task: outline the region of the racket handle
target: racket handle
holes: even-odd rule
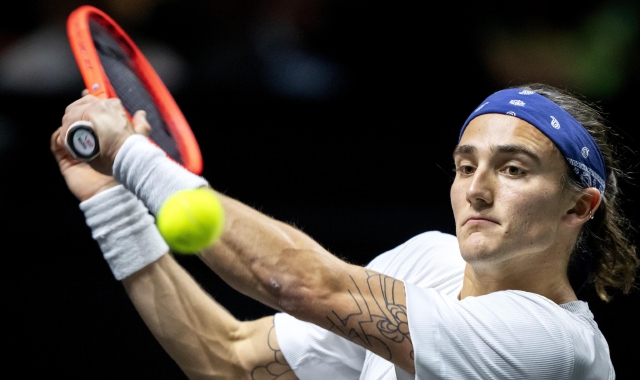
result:
[[[66,132],[65,140],[65,146],[72,156],[77,160],[86,162],[92,160],[99,155],[100,151],[98,138],[90,121],[81,120],[73,123]]]

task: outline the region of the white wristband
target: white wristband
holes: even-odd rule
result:
[[[149,213],[148,209],[130,192],[121,185],[119,185],[100,193],[80,203],[80,209],[84,212],[87,224],[91,228],[93,237],[98,243],[105,259],[109,265],[116,279],[121,280],[125,278],[153,262],[169,251],[169,248],[156,228],[153,217]]]
[[[144,135],[136,134],[128,137],[116,155],[113,167],[113,174],[116,180],[136,195],[149,209],[155,216],[166,199],[177,191],[196,188],[209,185],[204,178],[192,173],[168,157],[165,152],[151,142]]]

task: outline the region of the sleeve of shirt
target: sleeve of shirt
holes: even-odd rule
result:
[[[310,323],[299,320],[285,313],[277,313],[274,320],[277,339],[284,356],[298,378],[302,380],[359,380],[366,353],[365,349],[335,334]]]
[[[599,329],[589,308],[587,303],[582,301],[575,301],[561,305],[570,315],[575,325],[582,328],[570,330],[574,342],[575,352],[575,362],[573,375],[572,379],[581,380],[614,380],[616,377],[614,368],[611,361],[609,347],[606,340]]]
[[[573,343],[565,312],[557,305],[544,297],[530,293],[517,291],[502,291],[479,297],[467,297],[463,301],[443,296],[435,289],[422,289],[406,283],[407,308],[411,337],[414,347],[416,379],[444,378],[477,379],[570,379],[574,365],[574,354]]]

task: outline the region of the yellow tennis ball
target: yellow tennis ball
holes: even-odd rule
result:
[[[165,241],[173,252],[187,254],[197,253],[218,239],[222,232],[224,224],[224,215],[222,205],[216,196],[210,189],[202,188],[184,190],[177,192],[168,198],[161,207],[156,217],[156,224]]]

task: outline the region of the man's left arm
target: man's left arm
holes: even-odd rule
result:
[[[274,308],[324,328],[358,344],[408,371],[413,372],[413,350],[407,320],[405,289],[403,282],[369,269],[346,263],[328,252],[306,234],[296,228],[267,216],[244,204],[217,192],[224,208],[226,217],[225,230],[220,240],[203,251],[200,256],[213,270],[235,289]]]

